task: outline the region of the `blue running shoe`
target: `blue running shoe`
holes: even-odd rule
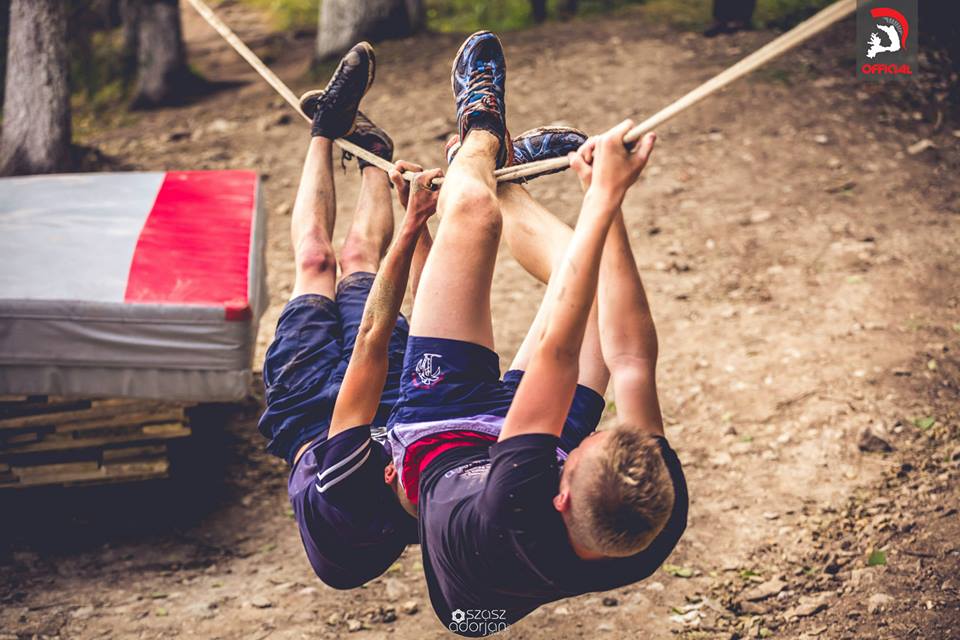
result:
[[[458,130],[461,139],[465,139],[468,132],[474,128],[484,129],[496,136],[501,142],[496,164],[497,169],[508,164],[512,156],[510,141],[506,126],[504,97],[505,91],[506,69],[504,54],[499,38],[489,31],[480,31],[467,38],[459,50],[452,67],[452,86],[456,101]]]
[[[348,51],[340,62],[332,77],[324,89],[308,91],[300,99],[301,110],[312,120],[312,137],[321,136],[332,139],[341,138],[353,133],[361,100],[374,81],[375,73],[375,54],[372,46],[366,42],[360,42]]]
[[[521,165],[536,161],[564,157],[569,153],[577,150],[587,140],[588,136],[576,128],[559,125],[534,128],[524,133],[512,140],[513,150],[511,165]],[[458,135],[454,135],[448,142],[446,148],[446,156],[449,165],[460,148],[460,139]],[[555,169],[529,179],[563,171],[563,169]],[[528,179],[520,178],[510,182],[524,182]]]

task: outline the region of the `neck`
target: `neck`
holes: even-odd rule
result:
[[[598,560],[607,558],[607,556],[584,547],[571,538],[569,538],[571,546],[578,557],[584,560]]]

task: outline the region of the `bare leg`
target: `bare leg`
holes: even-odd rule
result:
[[[511,252],[525,270],[542,282],[548,283],[553,272],[562,259],[573,233],[572,229],[557,218],[541,205],[520,185],[503,183],[499,186],[498,191],[504,223],[504,235]],[[597,305],[593,304],[579,358],[579,372],[578,383],[603,395],[609,380],[609,372],[603,360],[600,345]],[[536,347],[551,310],[549,299],[546,295],[509,369],[525,370]]]
[[[502,225],[493,172],[500,141],[485,130],[475,129],[468,134],[446,176],[439,196],[438,211],[441,219],[434,245],[427,260],[419,283],[412,316],[411,335],[453,339],[474,343],[492,349],[494,345],[491,313],[490,292]]]
[[[376,272],[393,236],[394,222],[389,179],[385,172],[375,167],[369,166],[363,169],[356,212],[341,249],[340,256],[341,276],[345,277],[356,272]]]
[[[657,335],[643,286],[630,245],[623,216],[621,211],[612,223],[603,251],[598,285],[599,319],[602,330],[601,344],[604,357],[611,372],[618,414],[621,421],[654,434],[663,435],[663,422],[657,395],[655,374],[658,351]]]
[[[332,141],[322,137],[313,137],[310,142],[292,213],[291,234],[296,264],[296,274],[291,298],[306,294],[318,294],[333,298],[336,278],[336,262],[331,240],[336,216],[336,204],[332,162]]]

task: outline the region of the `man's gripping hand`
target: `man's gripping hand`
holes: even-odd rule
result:
[[[418,173],[423,171],[423,166],[404,160],[398,160],[395,164],[393,169],[388,172],[388,177],[396,189],[399,202],[405,211],[408,205],[410,190],[410,183],[403,178],[403,173],[408,172]]]
[[[627,191],[636,181],[646,165],[655,143],[656,134],[652,132],[645,135],[640,142],[630,150],[624,145],[623,138],[634,126],[633,120],[628,119],[603,134],[589,138],[578,151],[569,154],[570,164],[580,179],[582,188],[611,198],[620,203]]]
[[[436,169],[418,172],[414,179],[410,184],[408,198],[408,203],[406,207],[406,214],[415,224],[423,225],[436,212],[439,190],[431,185],[433,180],[443,176],[443,169]]]

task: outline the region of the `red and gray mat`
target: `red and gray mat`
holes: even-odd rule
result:
[[[235,400],[248,392],[258,320],[267,302],[264,274],[264,223],[257,174],[249,171],[187,171],[183,172],[78,174],[0,179],[0,394],[28,394],[150,398],[189,401]]]

